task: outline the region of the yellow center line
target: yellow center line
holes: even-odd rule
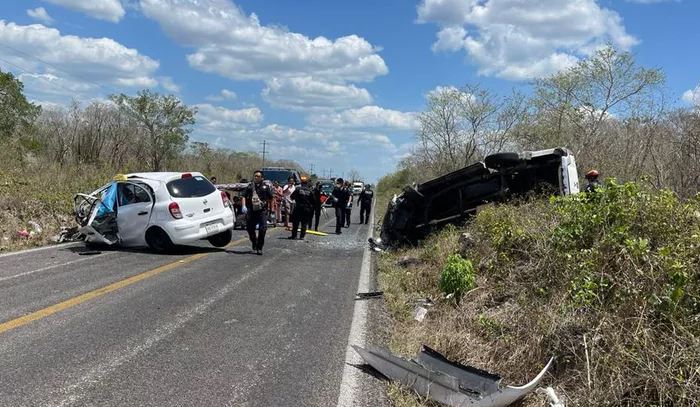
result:
[[[90,300],[128,286],[157,275],[174,269],[184,265],[206,257],[212,253],[199,253],[158,267],[142,273],[88,292],[23,316],[0,324],[0,334],[43,318],[83,303]],[[241,238],[230,243],[225,248],[229,248],[241,243],[248,241],[248,238]]]

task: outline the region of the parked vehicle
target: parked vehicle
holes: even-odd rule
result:
[[[356,181],[352,183],[352,191],[354,195],[359,195],[362,191],[364,188],[364,183],[360,181]]]
[[[228,196],[222,191],[218,191],[208,179],[198,172],[153,172],[119,175],[111,182],[89,194],[77,194],[74,199],[76,220],[80,226],[80,232],[86,236],[86,242],[129,247],[147,246],[156,251],[164,251],[177,244],[186,244],[205,239],[218,248],[225,246],[232,240],[233,215]]]
[[[423,239],[431,232],[447,224],[457,224],[476,213],[478,206],[494,202],[502,202],[530,192],[550,193],[558,195],[574,194],[579,192],[578,174],[574,157],[570,151],[564,148],[516,153],[501,153],[487,156],[485,160],[418,185],[407,186],[400,195],[394,197],[390,203],[383,221],[381,233],[382,245],[393,245],[407,243],[415,243]]]
[[[294,177],[296,185],[300,184],[301,180],[300,174],[297,170],[279,167],[266,167],[262,169],[264,179],[271,182],[277,181],[280,185],[286,185],[290,176]]]

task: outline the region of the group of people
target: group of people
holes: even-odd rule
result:
[[[308,229],[314,226],[314,230],[318,231],[319,222],[322,209],[321,190],[321,184],[317,182],[313,189],[309,184],[309,178],[301,175],[300,185],[296,185],[293,177],[288,178],[288,183],[283,187],[275,184],[271,186],[264,182],[263,171],[255,171],[253,181],[246,187],[241,200],[242,211],[246,214],[246,228],[252,245],[252,249],[257,255],[262,255],[267,228],[268,212],[271,208],[275,215],[275,222],[279,222],[281,218],[281,209],[284,208],[287,215],[291,214],[291,235],[288,239],[304,239]],[[332,201],[336,216],[336,234],[341,234],[341,227],[350,227],[350,218],[353,201],[353,194],[350,184],[339,178],[330,197]],[[361,223],[368,223],[373,194],[368,184],[357,199],[361,209]],[[287,228],[290,216],[286,216],[284,226]]]

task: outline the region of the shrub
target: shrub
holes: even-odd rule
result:
[[[444,266],[440,277],[439,286],[442,291],[447,294],[453,294],[458,301],[464,293],[470,290],[476,286],[476,280],[474,268],[470,260],[462,258],[460,254],[455,254],[448,257],[447,263]]]

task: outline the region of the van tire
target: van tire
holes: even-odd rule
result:
[[[523,162],[517,153],[498,153],[487,156],[484,161],[485,165],[489,168],[497,169],[500,168],[507,168],[515,166]]]
[[[166,232],[161,229],[157,227],[151,227],[146,233],[145,240],[150,249],[157,253],[163,253],[168,251],[173,248],[173,244]]]
[[[229,229],[225,231],[209,237],[207,239],[212,246],[219,247],[224,247],[230,243],[232,239],[232,231]]]

